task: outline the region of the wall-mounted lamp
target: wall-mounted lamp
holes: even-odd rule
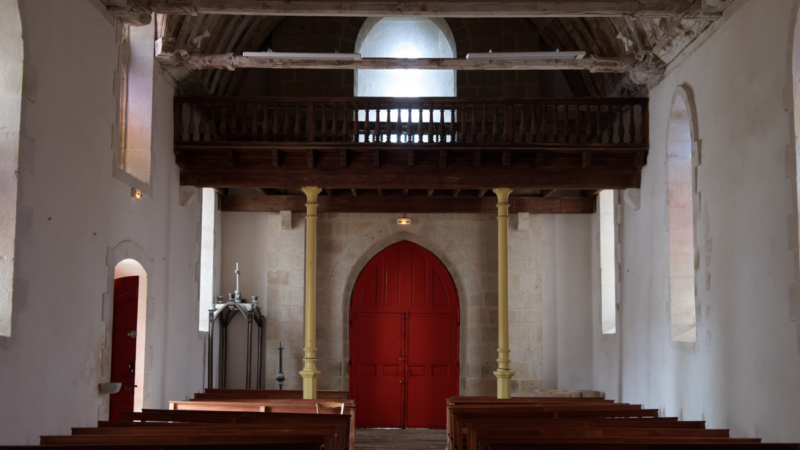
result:
[[[137,200],[142,198],[142,194],[141,190],[134,188],[131,189],[131,194],[132,198],[137,199]]]
[[[404,216],[402,218],[398,218],[397,220],[397,224],[400,225],[408,225],[411,223],[411,219],[406,217],[405,213]]]

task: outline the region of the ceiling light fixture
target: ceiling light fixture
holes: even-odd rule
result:
[[[397,224],[400,225],[408,225],[411,223],[411,219],[406,217],[406,216],[405,212],[402,218],[397,218]]]
[[[471,53],[466,56],[466,60],[569,60],[582,59],[586,56],[586,52],[582,51],[566,51],[544,52],[490,52],[483,53]]]
[[[280,60],[337,60],[360,61],[362,58],[361,54],[357,53],[312,53],[290,52],[275,52],[270,51],[266,52],[244,52],[242,56],[249,58],[257,59]]]

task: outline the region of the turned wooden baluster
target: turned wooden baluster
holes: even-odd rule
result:
[[[341,138],[343,142],[350,142],[349,136],[348,121],[348,109],[347,104],[344,104],[342,110],[343,108],[343,116],[341,132]]]
[[[332,115],[331,130],[331,134],[330,138],[331,142],[337,142],[339,135],[339,130],[337,124],[337,115],[338,109],[336,103],[332,103]]]
[[[553,127],[552,131],[553,137],[553,141],[551,142],[558,143],[559,141],[559,126],[558,109],[558,105],[554,103],[553,108],[554,115],[553,118]]]
[[[267,141],[268,137],[269,128],[268,113],[268,109],[266,105],[263,105],[258,109],[263,110],[262,125],[262,141]]]
[[[564,137],[564,143],[569,143],[570,141],[571,134],[570,111],[569,104],[564,104],[564,111],[565,112],[564,119],[564,127],[563,131]]]
[[[428,143],[433,143],[434,125],[433,104],[432,104],[430,105],[429,106],[429,118],[427,130],[428,138]]]
[[[473,103],[470,108],[472,113],[471,118],[471,124],[470,128],[469,137],[472,142],[476,142],[477,136],[477,120],[476,116],[477,112],[477,106]]]
[[[364,135],[364,142],[366,143],[370,142],[370,137],[371,133],[370,128],[370,114],[369,104],[366,104],[364,110],[365,112],[364,127],[363,131]]]
[[[407,111],[408,115],[408,119],[406,122],[406,142],[414,142],[414,131],[412,127],[411,112],[411,105],[409,102]],[[400,117],[396,118],[399,122]]]
[[[591,115],[591,105],[586,105],[586,120],[585,141],[583,142],[588,143],[592,142],[593,129],[593,123]]]
[[[445,106],[443,103],[440,109],[440,117],[438,131],[438,142],[443,144],[446,140],[445,119]]]
[[[381,109],[381,105],[377,103],[376,108],[376,119],[374,129],[373,142],[383,142],[383,132],[382,134],[380,115]]]
[[[407,108],[407,118],[406,129],[405,133],[406,137],[405,141],[406,143],[413,142],[412,117],[412,106],[410,103]],[[402,110],[398,109],[398,124],[401,120],[401,111]],[[400,125],[398,136],[398,142],[400,142],[400,135],[403,131]]]
[[[629,110],[630,119],[629,120],[630,124],[629,128],[630,136],[629,143],[636,143],[636,130],[635,117],[636,119],[635,110],[635,105],[630,105]]]
[[[646,144],[649,142],[649,109],[646,105],[642,104],[640,107],[641,111],[641,121],[642,127],[641,138],[640,142]]]
[[[314,109],[313,103],[308,103],[306,110],[306,140],[309,142],[314,142],[316,129],[315,130]]]
[[[418,138],[417,142],[422,143],[423,141],[424,130],[423,119],[423,104],[420,104],[418,108],[419,114],[419,119],[417,125],[417,130],[416,135],[417,133]]]
[[[462,103],[455,109],[455,113],[457,116],[457,129],[456,127],[454,138],[456,142],[465,142],[465,127],[466,129],[465,120],[465,116],[466,108]]]
[[[290,108],[288,102],[284,107],[284,118],[283,137],[284,141],[290,141]]]
[[[526,130],[525,111],[525,105],[520,103],[519,108],[520,113],[519,128],[519,142],[523,144],[526,140],[527,128]]]
[[[624,105],[619,105],[618,112],[618,125],[617,123],[618,130],[618,136],[619,134],[618,143],[625,143],[625,137],[624,114]]]
[[[326,142],[328,137],[327,134],[328,130],[326,112],[327,108],[324,102],[321,106],[322,113],[321,124],[320,134],[321,138],[321,142]]]
[[[258,129],[258,122],[257,118],[258,114],[258,105],[254,104],[252,106],[253,112],[251,126],[251,132],[248,140],[256,140],[257,133]]]
[[[241,140],[245,140],[247,132],[247,107],[246,103],[241,105],[242,113],[241,127],[240,134]]]
[[[486,103],[483,103],[481,123],[480,141],[482,142],[486,142],[487,128],[487,110]]]
[[[498,114],[498,107],[495,102],[492,107],[492,122],[491,133],[490,137],[489,142],[496,142],[498,135],[498,123],[499,119]]]
[[[530,142],[532,143],[536,142],[536,104],[532,104],[531,110],[531,114],[530,131],[531,138]]]
[[[277,137],[279,133],[278,111],[277,103],[273,108],[273,113],[272,134],[272,139],[277,142]]]
[[[220,123],[219,128],[219,132],[223,140],[227,140],[227,123],[228,125],[227,116],[227,110],[224,104],[220,104],[219,107],[221,111]]]

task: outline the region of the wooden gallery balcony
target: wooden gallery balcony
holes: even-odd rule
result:
[[[183,185],[223,188],[251,187],[266,193],[278,189],[315,185],[326,189],[330,196],[334,190],[345,189],[355,196],[358,190],[403,192],[407,198],[409,190],[431,193],[446,189],[456,195],[480,197],[493,187],[512,187],[517,191],[541,189],[542,194],[559,190],[581,190],[585,193],[605,189],[637,188],[649,149],[647,98],[580,99],[367,98],[261,98],[177,97],[174,104],[175,154]],[[304,200],[287,198],[287,209],[301,208]],[[492,200],[481,208],[492,210]],[[351,204],[338,210],[353,210]],[[586,205],[576,208],[585,213]]]

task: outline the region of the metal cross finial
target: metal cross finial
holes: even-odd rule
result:
[[[236,288],[234,297],[237,301],[238,300],[240,299],[241,295],[239,288],[239,276],[240,274],[238,262],[237,261],[235,270],[236,278]]]

